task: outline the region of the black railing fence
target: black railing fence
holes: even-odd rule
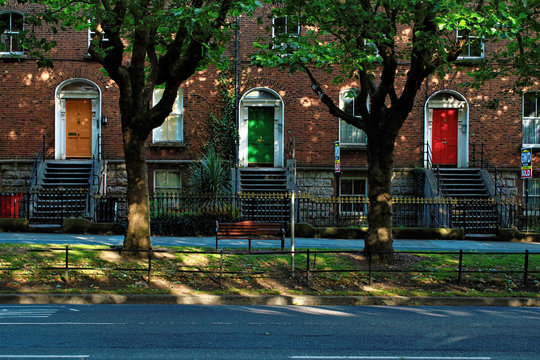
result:
[[[296,194],[293,209],[291,205],[291,194],[283,193],[244,193],[215,196],[177,193],[153,195],[150,199],[150,218],[201,216],[211,216],[233,220],[251,220],[271,222],[282,221],[289,222],[294,210],[295,223],[304,223],[319,227],[326,226],[345,226],[358,227],[367,226],[367,216],[370,202],[364,197],[319,197],[301,193]],[[454,228],[476,229],[488,225],[493,229],[514,227],[521,230],[540,231],[540,202],[525,204],[517,198],[467,199],[404,197],[392,198],[393,225],[397,227]],[[8,192],[0,193],[0,217],[23,218],[53,222],[69,217],[80,217],[87,218],[95,222],[125,222],[127,211],[127,201],[125,195],[112,194],[91,197],[86,190],[55,191],[35,190],[31,192]],[[93,201],[93,207],[88,203]]]
[[[439,275],[449,281],[454,281],[461,285],[465,276],[483,278],[480,282],[500,275],[504,275],[504,280],[521,281],[524,286],[538,282],[540,271],[540,253],[527,251],[520,253],[496,252],[466,252],[462,250],[451,252],[401,251],[393,253],[397,257],[410,255],[424,257],[427,261],[413,266],[407,265],[389,266],[372,261],[372,256],[381,254],[376,252],[367,255],[357,250],[318,250],[304,249],[297,251],[274,251],[262,250],[255,253],[235,250],[205,251],[158,249],[132,251],[119,248],[73,248],[66,247],[23,248],[11,247],[0,252],[0,274],[5,273],[29,272],[34,277],[37,270],[49,272],[54,275],[63,275],[63,281],[68,282],[78,276],[83,277],[85,272],[99,273],[116,272],[132,272],[146,275],[146,280],[149,284],[154,276],[177,273],[197,273],[218,280],[219,284],[224,276],[248,276],[259,275],[270,276],[274,275],[283,276],[283,271],[291,271],[294,277],[304,278],[309,288],[311,279],[315,274],[346,273],[360,273],[365,275],[367,283],[371,284],[375,274],[401,273]],[[89,265],[87,261],[81,263],[80,258],[86,259],[85,253],[116,253],[120,255],[127,252],[140,253],[135,258],[128,258],[127,262],[117,261],[107,263],[101,262],[99,267]],[[287,262],[271,261],[266,262],[266,266],[242,267],[226,262],[227,258],[249,257],[249,263],[254,262],[257,257],[274,257],[289,258],[294,255],[297,260],[293,270]],[[320,261],[324,256],[329,257],[339,256],[358,257],[357,263]],[[431,264],[427,259],[438,255],[450,258],[448,265],[443,266]],[[501,258],[501,265],[478,265],[480,257]],[[194,265],[190,258],[194,254],[199,260],[202,255],[207,258],[204,265]],[[17,260],[10,259],[15,252],[18,256]],[[28,254],[32,254],[27,262],[24,257]],[[170,262],[172,256],[178,259]]]

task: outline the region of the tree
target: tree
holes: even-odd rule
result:
[[[130,250],[146,249],[151,248],[149,210],[149,196],[145,150],[145,142],[153,129],[160,126],[171,112],[180,85],[197,71],[202,69],[212,61],[225,64],[228,60],[223,57],[226,42],[231,38],[234,21],[229,20],[242,13],[252,11],[257,3],[251,0],[98,0],[91,1],[76,0],[39,0],[42,10],[33,17],[28,16],[27,21],[37,25],[47,24],[56,32],[70,26],[80,30],[91,29],[94,35],[89,46],[89,53],[93,59],[101,64],[105,72],[118,85],[120,92],[119,102],[127,177],[128,224],[123,247]],[[26,41],[32,49],[46,49],[51,47],[51,42],[46,42],[30,32],[26,35]],[[155,87],[163,88],[163,94],[158,103],[152,105],[152,95]],[[47,59],[47,53],[39,54],[40,65],[52,65]]]
[[[412,109],[417,92],[426,78],[435,72],[441,76],[454,70],[453,66],[464,49],[478,46],[478,40],[488,41],[507,40],[510,44],[498,55],[508,57],[519,50],[519,55],[505,63],[505,67],[479,63],[479,79],[493,77],[510,68],[521,68],[523,79],[538,75],[538,8],[534,0],[491,1],[449,0],[316,0],[272,0],[272,16],[286,17],[287,24],[300,24],[304,30],[301,36],[289,36],[286,31],[268,43],[254,44],[261,50],[253,56],[253,63],[262,66],[288,68],[291,72],[302,71],[310,78],[312,88],[331,114],[364,131],[367,135],[369,227],[365,243],[365,252],[388,252],[376,257],[387,262],[393,257],[391,179],[394,161],[393,153],[396,137]],[[356,116],[344,112],[325,91],[319,80],[322,71],[334,73],[333,82],[355,81],[359,87],[348,95],[356,98]],[[526,55],[536,55],[532,59]]]

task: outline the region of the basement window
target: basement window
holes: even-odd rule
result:
[[[349,177],[344,177],[340,179],[340,213],[347,215],[358,215],[367,214],[367,179],[363,178]]]

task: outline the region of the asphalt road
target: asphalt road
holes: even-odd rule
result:
[[[538,360],[540,351],[540,308],[474,307],[394,307],[348,306],[309,307],[299,306],[206,306],[162,305],[0,305],[0,359],[234,359],[379,359],[466,360]]]
[[[394,239],[394,250],[415,251],[427,250],[432,251],[457,251],[461,249],[465,251],[494,252],[523,252],[527,250],[534,252],[540,252],[540,243],[528,243],[502,242],[484,239],[480,239],[476,241],[466,240],[413,240]],[[0,243],[53,244],[121,245],[123,241],[123,236],[68,234],[44,233],[12,233],[0,232]],[[363,239],[346,240],[342,239],[327,239],[295,238],[295,248],[350,249],[363,249],[364,245]],[[180,246],[215,247],[215,237],[169,237],[153,236],[152,241],[153,246]],[[220,240],[220,245],[229,248],[247,248],[247,241],[237,240]],[[278,247],[280,242],[272,241],[254,241],[254,247]],[[286,247],[290,246],[290,238],[286,238]]]

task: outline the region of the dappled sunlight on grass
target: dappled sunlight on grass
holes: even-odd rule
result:
[[[527,287],[523,285],[523,255],[486,255],[468,253],[463,255],[461,283],[458,283],[457,271],[459,264],[459,255],[454,254],[408,253],[396,253],[394,262],[388,265],[370,264],[361,252],[337,253],[310,252],[310,276],[308,285],[306,276],[307,262],[307,253],[298,253],[295,257],[295,277],[291,275],[291,254],[269,253],[265,249],[250,255],[235,253],[215,253],[201,254],[202,249],[182,248],[168,248],[153,253],[149,280],[148,259],[144,257],[133,258],[108,247],[75,246],[69,249],[69,270],[65,271],[66,249],[59,247],[52,250],[44,246],[26,246],[0,245],[0,292],[105,293],[163,294],[186,295],[192,294],[291,295],[303,294],[316,295],[428,296],[540,296],[540,255],[530,255]]]

